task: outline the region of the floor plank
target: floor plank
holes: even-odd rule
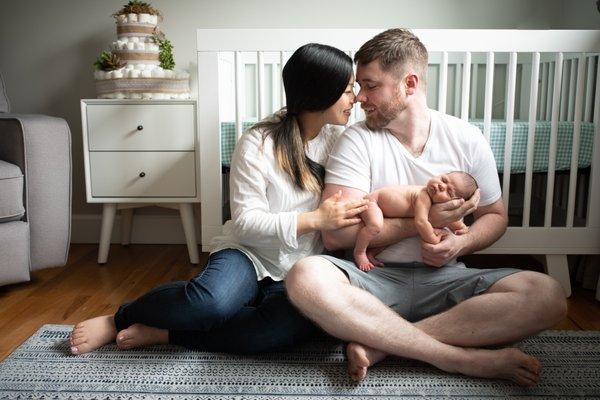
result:
[[[67,266],[33,272],[31,282],[0,287],[0,360],[4,358],[26,339],[44,324],[74,324],[87,318],[115,312],[120,304],[135,298],[159,284],[175,280],[186,280],[197,274],[205,263],[208,255],[203,252],[199,265],[190,265],[186,245],[111,245],[109,262],[104,265],[97,264],[97,244],[77,244],[71,246]],[[600,302],[595,301],[593,291],[575,288],[569,302],[569,316],[554,328],[568,330],[600,330]],[[518,266],[521,262],[535,270],[540,266],[531,263],[531,259],[494,257],[492,262]],[[480,265],[488,265],[490,260],[478,256],[473,260]]]

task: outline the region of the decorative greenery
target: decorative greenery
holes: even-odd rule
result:
[[[126,65],[117,55],[111,52],[105,51],[104,50],[98,58],[93,65],[94,65],[95,69],[99,70],[110,71],[122,68]]]
[[[131,13],[138,14],[144,13],[146,14],[157,15],[158,17],[162,17],[159,11],[151,6],[149,3],[143,2],[139,0],[131,0],[116,13],[112,15],[115,17],[118,15]]]
[[[155,30],[153,37],[154,41],[159,45],[159,57],[160,65],[163,69],[172,70],[175,68],[175,63],[173,55],[173,46],[171,42],[165,36],[161,31]]]

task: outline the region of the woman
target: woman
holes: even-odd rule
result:
[[[354,81],[352,61],[345,53],[332,47],[318,44],[306,44],[293,54],[282,70],[287,108],[258,123],[242,136],[232,157],[230,183],[232,219],[225,224],[224,235],[214,240],[215,247],[204,270],[188,282],[173,282],[157,287],[131,303],[121,306],[117,313],[90,319],[76,325],[70,336],[72,354],[82,354],[114,341],[123,349],[153,344],[170,343],[203,350],[248,353],[275,350],[301,341],[316,329],[290,305],[286,295],[283,280],[288,271],[297,260],[310,255],[319,254],[323,249],[319,231],[339,228],[361,222],[358,214],[366,209],[367,200],[339,202],[339,193],[319,204],[324,175],[324,163],[340,131],[328,125],[346,125],[355,99],[352,89]]]

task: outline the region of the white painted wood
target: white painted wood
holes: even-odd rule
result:
[[[495,66],[494,57],[494,52],[487,52],[486,69],[486,80],[485,87],[484,110],[484,136],[489,143],[490,140],[491,128],[492,110],[493,90],[494,70]]]
[[[262,120],[266,116],[265,95],[265,88],[264,65],[264,58],[263,53],[259,51],[257,54],[257,102],[258,107],[257,114],[258,120]]]
[[[121,244],[125,246],[131,244],[131,237],[133,218],[134,207],[130,207],[122,210],[120,214],[121,214]]]
[[[110,245],[110,239],[112,232],[113,225],[116,212],[116,203],[105,203],[103,206],[102,222],[98,255],[98,264],[106,264]]]
[[[549,63],[548,83],[546,99],[546,113],[545,120],[551,121],[552,116],[552,103],[553,99],[554,87],[555,66],[555,62]]]
[[[530,211],[532,187],[533,165],[534,150],[536,123],[537,105],[536,101],[529,101],[529,121],[527,147],[527,155],[525,179],[525,186],[523,210],[523,219],[522,223],[523,227],[529,227],[531,209]],[[538,99],[538,80],[540,63],[540,53],[536,51],[531,65],[530,94],[530,99]]]
[[[561,98],[560,103],[560,108],[559,121],[567,121],[568,105],[568,85],[569,71],[570,63],[563,58],[561,87],[560,98]]]
[[[600,52],[599,32],[592,30],[517,30],[465,29],[413,29],[413,33],[418,36],[430,52],[445,51],[452,52],[456,51],[487,52],[492,49],[496,52],[529,52],[533,51],[546,52]],[[312,42],[327,44],[342,49],[358,49],[361,45],[385,29],[250,29],[197,29],[197,51],[202,52],[231,51],[267,51],[294,50],[304,44]]]
[[[172,150],[183,151],[194,150],[195,133],[193,104],[154,104],[150,105],[132,104],[89,104],[86,108],[88,128],[88,137],[89,149],[93,151],[108,150]]]
[[[90,158],[92,197],[137,197],[142,198],[165,197],[196,197],[194,152],[90,152]]]
[[[446,111],[447,94],[448,66],[448,53],[443,51],[442,56],[442,61],[440,66],[439,75],[438,105],[438,111],[445,113]]]
[[[244,75],[243,70],[244,66],[242,60],[242,55],[240,51],[236,51],[234,60],[234,79],[235,101],[235,130],[236,140],[240,138],[243,132],[243,121],[244,103],[243,99]]]
[[[587,225],[589,227],[600,227],[600,207],[598,207],[600,200],[600,83],[600,67],[597,68],[596,83],[596,87],[594,101],[594,114],[593,118],[594,124],[594,139],[592,161],[590,176],[590,187],[588,196]]]
[[[575,98],[576,82],[576,67],[578,64],[578,59],[570,59],[570,74],[569,85],[568,98],[568,102],[567,121],[573,121],[574,111]]]
[[[504,205],[507,210],[509,206],[509,199],[511,171],[511,161],[512,151],[513,133],[514,121],[516,76],[517,68],[517,53],[513,52],[510,57],[509,67],[507,73],[508,77],[507,82],[506,111],[506,130],[504,156],[504,167],[502,193]]]
[[[280,67],[279,71],[280,87],[280,94],[279,92],[280,100],[280,108],[284,107],[286,105],[285,92],[282,76],[283,72],[284,65],[284,52],[280,50],[279,55],[279,63]]]
[[[600,227],[575,227],[571,228],[561,227],[508,227],[506,232],[498,241],[488,248],[478,252],[484,254],[600,254]]]
[[[549,79],[548,75],[549,71],[549,63],[545,62],[542,65],[541,82],[541,86],[539,100],[539,113],[538,117],[541,121],[546,118],[546,106],[548,91]],[[539,54],[539,52],[536,53]]]
[[[554,75],[552,110],[551,129],[549,152],[548,160],[549,159],[547,178],[545,214],[544,221],[544,226],[547,227],[551,226],[552,214],[552,208],[554,193],[554,185],[556,158],[557,146],[558,119],[559,115],[560,100],[562,76],[563,54],[559,52],[556,56]]]
[[[461,70],[462,65],[458,63],[454,65],[454,78],[453,82],[454,86],[453,112],[452,115],[458,117],[460,116],[461,94],[460,87],[462,86],[461,77]]]
[[[581,128],[581,122],[583,114],[584,79],[585,69],[585,56],[583,53],[578,60],[576,91],[575,93],[573,138],[572,145],[571,162],[568,197],[567,210],[567,227],[572,227],[574,219],[576,192],[577,188],[577,175],[579,164],[580,136]]]
[[[212,238],[222,233],[222,191],[221,168],[221,153],[220,138],[217,134],[220,130],[218,80],[218,65],[216,53],[203,51],[198,51],[198,81],[199,93],[205,94],[198,97],[198,135],[200,146],[200,168],[201,174],[200,187],[201,209],[201,238],[203,251],[207,251]],[[242,49],[235,48],[231,50],[238,51]]]
[[[477,103],[478,97],[477,99],[478,93],[478,76],[479,64],[474,62],[473,66],[471,83],[470,100],[470,119],[477,119]]]
[[[471,55],[470,51],[465,53],[465,58],[462,69],[462,88],[461,101],[462,99],[461,108],[461,119],[468,121],[469,117],[469,111],[471,75]]]
[[[571,296],[571,287],[569,273],[569,269],[566,255],[562,255],[548,254],[545,258],[545,265],[544,265],[546,273],[558,281],[564,289],[566,298]]]
[[[194,218],[193,208],[191,203],[181,203],[179,206],[179,210],[183,228],[184,230],[189,257],[192,264],[198,264],[199,262],[198,246],[196,238],[196,232]]]
[[[278,90],[278,84],[280,80],[278,73],[278,64],[274,63],[271,63],[271,79],[270,83],[271,95],[272,102],[271,103],[271,107],[268,111],[269,116],[275,111],[281,108],[281,104],[279,101],[279,96],[280,90]]]
[[[591,122],[592,120],[593,91],[594,77],[593,75],[594,71],[594,64],[595,56],[587,56],[587,78],[585,87],[586,87],[585,111],[584,120],[586,122]]]

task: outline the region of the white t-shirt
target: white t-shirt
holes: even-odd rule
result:
[[[385,186],[394,185],[424,185],[433,176],[454,171],[468,172],[477,180],[481,193],[480,207],[491,204],[501,198],[501,190],[494,158],[490,147],[480,130],[467,122],[454,117],[430,109],[431,117],[430,133],[422,154],[416,158],[387,129],[370,130],[363,121],[348,128],[337,142],[327,164],[325,182],[357,189],[367,193]],[[422,261],[419,237],[412,237],[390,246],[377,256],[380,260],[388,262],[403,262]]]
[[[262,133],[257,130],[250,130],[241,137],[232,155],[230,181],[230,201],[232,220],[226,222],[223,229],[223,235],[213,239],[213,252],[228,248],[240,249],[252,260],[259,280],[269,276],[274,280],[282,280],[296,261],[304,257],[322,253],[323,245],[319,232],[311,232],[297,237],[297,214],[314,210],[319,206],[320,194],[297,189],[290,177],[279,168],[275,157],[272,137],[268,136],[263,143]],[[335,142],[341,133],[342,127],[325,125],[317,137],[308,142],[306,154],[312,160],[324,166]]]

